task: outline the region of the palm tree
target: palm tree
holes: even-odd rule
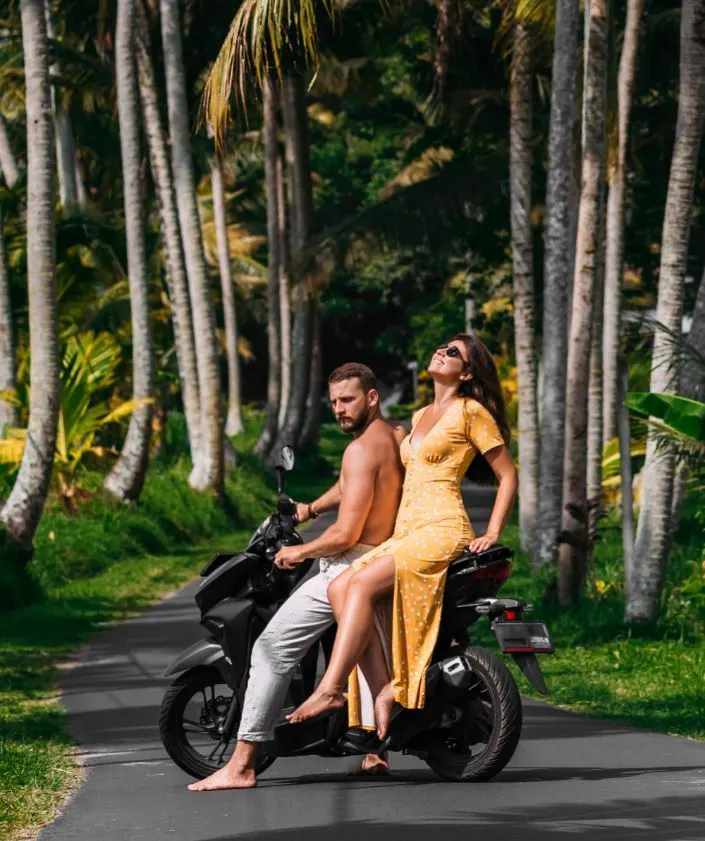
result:
[[[189,480],[192,486],[204,490],[222,491],[224,478],[224,436],[220,385],[213,316],[209,298],[207,273],[195,189],[195,181],[190,143],[189,123],[178,0],[160,0],[161,28],[166,77],[168,114],[172,156],[172,168],[185,258],[188,275],[198,370],[201,405],[201,447],[198,460]]]
[[[621,294],[624,253],[626,155],[629,132],[629,122],[635,81],[640,34],[644,12],[645,0],[628,0],[623,44],[618,73],[618,116],[616,157],[608,171],[609,188],[607,206],[606,255],[604,302],[603,351],[604,386],[603,440],[607,442],[616,436],[618,425],[618,404],[619,382],[618,360],[620,337]]]
[[[79,186],[77,182],[78,171],[75,141],[72,124],[69,115],[59,100],[55,86],[52,86],[52,105],[54,116],[57,165],[59,184],[59,194],[62,207],[66,207],[77,204],[79,200]],[[57,37],[56,28],[50,0],[46,0],[45,12],[48,38],[52,43],[56,43]],[[60,72],[60,65],[56,62],[51,65],[50,72],[53,79],[59,78]]]
[[[181,239],[176,199],[164,128],[159,107],[159,95],[153,65],[146,38],[146,22],[138,7],[140,22],[137,47],[138,77],[144,127],[161,220],[161,232],[166,259],[166,274],[172,317],[177,364],[181,385],[183,405],[193,464],[199,463],[201,435],[201,414],[197,364],[187,274]]]
[[[565,429],[565,390],[568,320],[567,296],[569,283],[572,279],[571,265],[570,186],[573,175],[573,134],[576,110],[575,103],[578,54],[579,0],[557,0],[549,140],[549,162],[546,207],[542,375],[541,450],[538,523],[535,547],[535,567],[541,567],[554,559],[561,518]]]
[[[9,274],[5,250],[2,207],[0,203],[0,438],[6,426],[16,424],[17,412],[14,403],[10,400],[2,399],[1,392],[12,393],[16,388],[16,364]],[[4,118],[0,114],[0,168],[7,187],[11,189],[16,183],[19,177],[19,168],[11,146]]]
[[[515,341],[519,389],[518,443],[519,447],[519,516],[522,549],[527,550],[533,548],[538,499],[539,461],[538,415],[536,369],[536,343],[534,309],[533,236],[531,216],[532,154],[532,70],[531,39],[528,22],[518,17],[514,24],[512,65],[510,71],[510,177]]]
[[[277,434],[278,426],[282,360],[280,354],[280,287],[282,259],[280,229],[280,193],[278,172],[277,105],[273,83],[266,82],[263,87],[263,122],[268,245],[268,292],[267,296],[268,310],[268,357],[269,363],[266,413],[264,427],[255,448],[260,455],[268,456]]]
[[[313,301],[313,315],[311,358],[309,392],[305,422],[301,434],[299,443],[301,447],[314,449],[319,443],[322,408],[323,366],[320,301]]]
[[[288,272],[287,219],[282,156],[278,153],[277,160],[277,205],[279,213],[278,232],[279,237],[280,273],[279,299],[280,303],[281,369],[281,383],[279,404],[278,427],[283,425],[289,400],[291,372],[291,309],[289,276]]]
[[[705,117],[705,0],[683,0],[680,39],[680,75],[677,119],[663,229],[656,319],[672,333],[680,334],[681,326],[683,290],[698,159]],[[633,572],[626,601],[625,616],[628,621],[653,620],[657,615],[671,536],[671,512],[675,458],[669,449],[657,449],[656,436],[649,434],[644,473],[643,495],[636,535]],[[678,384],[678,371],[673,344],[662,331],[657,331],[654,338],[650,392],[675,394]]]
[[[153,376],[146,259],[146,242],[141,184],[140,115],[136,60],[136,0],[118,0],[115,42],[115,66],[119,116],[121,153],[132,331],[133,367],[133,398],[137,401],[151,400],[153,396]],[[135,500],[139,498],[147,473],[151,434],[152,402],[140,405],[131,415],[127,434],[120,456],[105,481],[105,488],[120,499]]]
[[[222,167],[221,159],[217,156],[211,159],[211,184],[222,294],[228,377],[228,408],[225,429],[226,435],[233,436],[244,430],[241,407],[240,372],[238,349],[238,337],[236,309],[230,261]]]
[[[684,359],[681,375],[680,394],[690,399],[705,402],[705,371],[702,365],[696,363],[697,356],[705,359],[705,271],[700,282],[693,310],[691,326],[687,339],[687,344],[691,354]],[[678,524],[681,509],[690,477],[688,465],[682,462],[678,466],[674,486],[672,508],[672,526],[674,531]],[[694,360],[693,353],[697,355]]]
[[[285,131],[287,168],[290,179],[290,220],[292,261],[302,252],[309,240],[312,210],[312,190],[309,157],[309,144],[305,90],[301,76],[285,75],[282,85],[282,101]],[[291,347],[292,361],[291,384],[288,406],[284,422],[278,433],[275,450],[285,445],[297,445],[304,425],[306,407],[309,390],[313,321],[313,302],[307,277],[298,281],[295,288],[294,326]]]
[[[565,456],[562,529],[564,536],[559,552],[558,589],[559,601],[570,604],[581,590],[586,570],[588,545],[587,472],[588,389],[590,376],[591,340],[595,298],[596,270],[604,171],[606,117],[608,0],[591,0],[589,8],[590,26],[585,95],[586,100],[581,194],[576,249],[575,277],[570,327],[566,397]]]
[[[16,157],[13,151],[4,117],[0,113],[0,171],[2,172],[6,185],[11,188],[14,186],[19,178],[19,168]]]
[[[588,510],[588,532],[591,537],[594,533],[601,500],[603,450],[606,443],[603,439],[603,402],[604,380],[602,345],[604,282],[604,195],[601,195],[601,202],[599,210],[599,225],[595,263],[595,288],[589,369],[587,430],[587,465],[586,494]]]
[[[9,497],[0,514],[0,519],[26,558],[29,554],[50,485],[56,440],[59,408],[59,366],[57,312],[55,288],[55,159],[49,69],[49,56],[43,0],[21,0],[20,9],[25,70],[27,127],[27,219],[32,221],[27,230],[27,256],[30,342],[30,379],[29,418],[26,442],[18,475]]]

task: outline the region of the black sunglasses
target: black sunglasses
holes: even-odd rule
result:
[[[437,350],[443,350],[446,356],[452,358],[458,358],[462,361],[465,366],[469,366],[469,362],[467,362],[462,356],[460,351],[458,347],[454,345],[444,344],[437,348]]]

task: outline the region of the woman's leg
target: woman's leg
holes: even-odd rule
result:
[[[343,612],[348,585],[352,578],[357,572],[354,568],[350,567],[334,579],[329,585],[327,589],[327,595],[330,604],[336,617],[336,621],[339,620]]]
[[[311,697],[288,717],[289,722],[296,723],[320,715],[330,710],[342,707],[344,703],[343,689],[348,676],[367,647],[374,624],[375,602],[392,591],[394,583],[395,565],[394,555],[379,557],[354,573],[348,581],[344,605],[338,619],[338,630],[329,666],[318,687]]]

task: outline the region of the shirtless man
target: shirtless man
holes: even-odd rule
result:
[[[403,484],[403,470],[398,447],[407,433],[401,425],[381,418],[375,376],[367,366],[349,362],[332,372],[328,381],[331,406],[340,427],[355,437],[344,452],[339,482],[312,503],[297,503],[297,520],[302,522],[329,510],[338,509],[337,521],[317,538],[301,545],[281,548],[275,559],[277,566],[288,569],[310,557],[320,557],[320,571],[296,590],[277,612],[253,647],[250,675],[234,754],[225,766],[207,778],[188,786],[191,791],[248,788],[256,786],[255,762],[260,744],[274,739],[274,727],[285,701],[292,673],[310,648],[335,621],[327,592],[329,584],[357,558],[392,535]],[[386,760],[374,754],[363,759],[362,772],[387,771]],[[373,708],[370,703],[368,710],[363,710],[363,721],[374,728]]]

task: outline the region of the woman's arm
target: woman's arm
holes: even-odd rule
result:
[[[476,538],[469,544],[470,551],[475,552],[484,551],[497,543],[500,538],[513,507],[518,486],[517,471],[508,449],[505,445],[488,450],[484,455],[498,479],[499,485],[491,517],[485,535]]]

